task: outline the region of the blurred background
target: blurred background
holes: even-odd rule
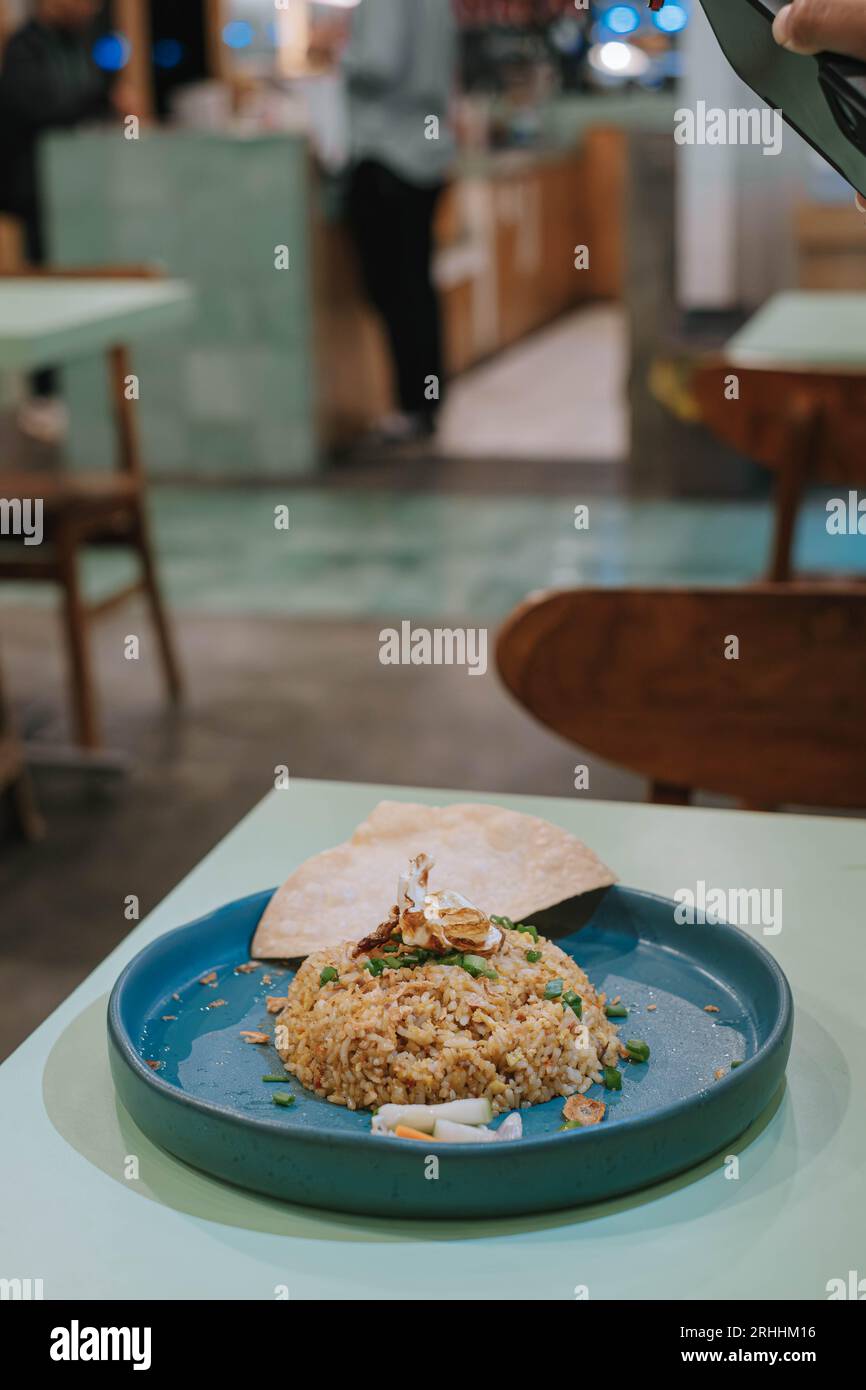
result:
[[[180,705],[165,704],[148,615],[138,599],[103,614],[87,638],[99,710],[99,736],[82,739],[69,689],[69,658],[58,591],[11,569],[0,586],[0,658],[8,735],[22,745],[46,834],[29,844],[4,825],[0,853],[4,1026],[0,1054],[26,1033],[129,928],[123,901],[138,894],[143,915],[272,787],[277,766],[294,776],[615,798],[643,798],[642,779],[575,750],[528,720],[496,681],[454,669],[382,668],[378,632],[391,624],[496,626],[530,591],[552,585],[741,584],[766,573],[775,521],[771,473],[713,426],[694,387],[694,373],[781,291],[866,290],[866,225],[847,186],[790,131],[772,158],[756,145],[677,144],[676,110],[755,105],[726,63],[695,0],[663,6],[565,0],[460,0],[453,123],[457,152],[435,214],[433,272],[440,299],[447,394],[430,436],[402,449],[375,430],[394,405],[387,341],[367,298],[344,218],[341,179],[350,138],[339,72],[340,49],[355,6],[302,0],[106,0],[77,32],[106,98],[78,119],[33,115],[44,267],[80,269],[147,265],[189,288],[193,308],[181,323],[129,342],[155,561],[186,689]],[[46,389],[0,356],[0,465],[8,473],[72,477],[113,469],[116,437],[110,374],[83,338]],[[827,572],[865,570],[862,537],[827,535],[826,481],[807,493],[797,519],[796,567]],[[96,609],[135,573],[129,548],[100,544],[82,548],[82,588]],[[25,217],[0,191],[0,268],[12,277],[35,259]],[[34,16],[25,0],[0,0],[0,47]],[[8,156],[21,132],[0,98],[0,140]],[[575,763],[588,763],[589,789],[575,792]],[[141,660],[125,657],[125,639],[141,634]]]

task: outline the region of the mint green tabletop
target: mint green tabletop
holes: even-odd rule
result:
[[[100,351],[117,344],[125,344],[142,335],[174,328],[191,314],[193,294],[183,282],[168,280],[118,280],[74,278],[0,278],[0,370],[24,370],[58,363]]]
[[[811,291],[790,291],[773,296],[732,338],[725,347],[725,357],[735,366],[769,369],[866,372],[866,293]],[[866,243],[866,224],[864,220],[864,247]]]
[[[45,1298],[272,1299],[284,1288],[292,1299],[574,1299],[576,1286],[588,1285],[590,1298],[826,1298],[826,1281],[863,1269],[865,1242],[866,1067],[864,1063],[866,832],[862,821],[524,797],[485,798],[548,818],[581,835],[625,882],[668,896],[688,885],[782,889],[782,931],[762,939],[788,974],[796,1004],[795,1036],[786,1087],[776,1103],[733,1148],[686,1174],[641,1193],[585,1208],[491,1222],[429,1222],[357,1217],[294,1207],[223,1185],[156,1150],[117,1104],[109,1075],[105,1039],[106,998],[121,968],[148,940],[233,898],[275,884],[308,855],[343,839],[383,796],[438,803],[481,799],[475,794],[297,781],[263,801],[0,1068],[0,1277],[42,1278]]]

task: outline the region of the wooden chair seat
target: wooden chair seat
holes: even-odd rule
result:
[[[863,808],[866,801],[866,593],[852,588],[793,584],[722,590],[575,590],[530,597],[506,622],[498,637],[497,664],[506,687],[536,719],[575,744],[649,779],[656,800],[687,801],[693,788],[724,794],[763,809],[789,804]],[[739,659],[726,659],[726,647],[737,637]]]
[[[68,537],[89,544],[119,544],[128,542],[136,528],[140,489],[135,479],[119,474],[97,474],[76,476],[0,474],[0,497],[11,501],[40,500],[42,504],[42,542],[39,546],[25,545],[23,537],[0,537],[0,579],[22,569],[42,568],[54,556],[50,554]]]
[[[140,481],[129,475],[104,471],[75,473],[36,472],[30,471],[0,472],[0,496],[8,500],[42,499],[46,513],[65,509],[72,506],[85,506],[106,501],[128,501],[136,497],[141,489]]]

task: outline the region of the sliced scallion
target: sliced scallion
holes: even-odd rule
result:
[[[562,995],[564,987],[564,982],[560,977],[549,981],[545,987],[544,996],[545,1000],[553,1000],[558,998]]]
[[[568,990],[562,996],[562,1000],[563,1006],[571,1008],[578,1019],[582,1019],[582,999],[574,990]]]
[[[538,962],[541,958],[542,954],[541,951],[535,949],[526,951],[525,958],[528,962],[533,964]]]
[[[495,971],[487,960],[474,954],[463,954],[462,966],[474,979],[480,976],[496,981],[498,977]]]
[[[296,1098],[294,1094],[283,1092],[274,1092],[272,1098],[274,1104],[283,1107],[288,1107],[294,1104]]]
[[[321,971],[320,978],[320,988],[331,982],[339,981],[339,976],[338,972],[333,966],[327,966]]]
[[[525,923],[520,923],[515,925],[513,929],[519,932],[527,934],[532,937],[533,941],[538,941],[539,934],[537,929],[534,925]]]
[[[624,1018],[628,1017],[628,1010],[625,1005],[618,1003],[616,1004],[607,1004],[605,1007],[605,1013],[608,1018]]]
[[[620,1072],[616,1067],[606,1066],[603,1069],[603,1083],[606,1089],[610,1090],[619,1091],[622,1089],[622,1076]]]
[[[649,1060],[650,1052],[650,1048],[644,1041],[635,1039],[625,1041],[625,1046],[630,1059],[634,1062],[644,1063]]]

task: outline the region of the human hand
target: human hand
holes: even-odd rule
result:
[[[773,25],[773,34],[778,43],[794,52],[808,54],[824,51],[832,51],[866,61],[866,4],[861,0],[793,0],[778,12]]]

